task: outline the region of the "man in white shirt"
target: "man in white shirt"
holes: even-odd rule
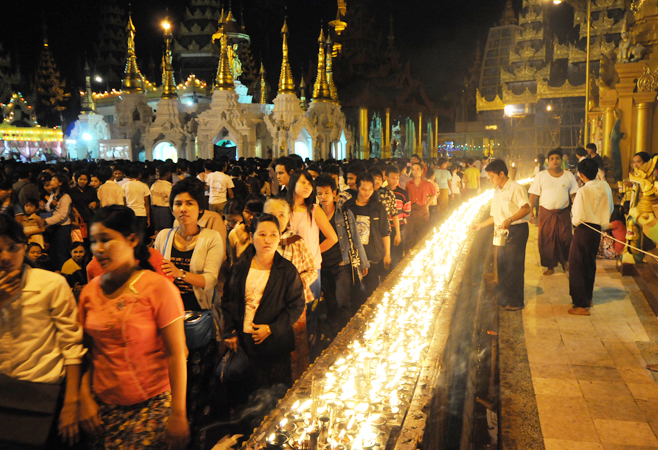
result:
[[[575,307],[568,310],[568,314],[581,315],[590,315],[589,307],[592,307],[593,292],[596,270],[596,255],[598,251],[601,237],[600,231],[607,229],[613,209],[612,191],[609,185],[604,181],[596,180],[599,165],[592,159],[585,159],[579,163],[578,168],[579,175],[584,184],[578,191],[574,200],[572,211],[572,222],[575,228],[569,255],[569,279],[570,293]]]
[[[101,207],[112,205],[125,205],[124,194],[122,187],[117,184],[112,178],[112,170],[109,168],[100,169],[98,175],[100,180],[103,184],[98,188],[97,194]]]
[[[529,233],[528,222],[530,210],[530,206],[527,194],[524,188],[508,178],[508,168],[503,160],[493,160],[486,168],[489,179],[495,187],[494,195],[491,208],[491,216],[486,220],[472,227],[477,230],[492,224],[497,228],[509,229],[509,235],[508,240],[505,246],[498,247],[497,258],[499,305],[510,311],[524,309],[524,278],[526,245]]]
[[[145,233],[150,224],[150,190],[148,186],[138,179],[139,175],[139,168],[135,165],[131,165],[127,170],[127,175],[131,180],[123,186],[125,200],[125,204],[134,211],[138,225],[138,229]],[[146,235],[144,233],[142,237]]]
[[[222,162],[218,162],[222,166],[217,170],[207,175],[206,176],[206,185],[208,186],[209,196],[209,210],[216,212],[223,216],[223,210],[228,198],[227,197],[234,198],[233,191],[234,184],[230,176],[226,175],[224,171],[227,163]]]
[[[543,275],[552,275],[558,263],[567,271],[569,252],[572,236],[570,202],[575,196],[578,189],[578,184],[573,174],[562,169],[563,156],[561,148],[557,148],[548,152],[548,170],[538,172],[533,180],[529,190],[529,198],[531,206],[534,206],[539,197],[538,247],[542,266],[547,268]],[[531,208],[531,220],[533,215]]]

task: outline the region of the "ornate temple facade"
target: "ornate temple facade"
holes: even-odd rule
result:
[[[362,0],[348,5],[343,1],[339,2],[336,20],[331,21],[334,58],[333,78],[340,94],[340,101],[349,127],[353,130],[355,152],[353,156],[361,158],[399,156],[409,156],[415,153],[431,156],[436,156],[439,119],[452,120],[452,114],[435,106],[428,98],[421,82],[412,75],[410,61],[402,61],[395,44],[394,17],[390,16],[388,24],[379,22],[374,12],[380,10],[372,0]],[[389,28],[384,40],[380,38],[380,30]]]
[[[230,157],[274,157],[293,153],[312,159],[333,157],[344,158],[352,151],[353,137],[341,108],[333,78],[333,41],[321,30],[319,34],[317,76],[309,105],[304,96],[298,97],[288,58],[288,25],[284,23],[282,31],[282,63],[278,90],[271,104],[266,102],[272,95],[264,77],[264,66],[257,72],[249,45],[250,39],[244,32],[244,25],[237,23],[232,11],[215,10],[215,0],[192,0],[184,22],[174,38],[170,31],[165,32],[166,49],[162,61],[163,72],[161,85],[157,87],[142,74],[137,65],[135,50],[136,30],[129,16],[126,29],[127,57],[121,89],[92,95],[97,114],[102,116],[109,127],[110,139],[93,136],[93,140],[98,142],[98,148],[89,150],[86,157],[100,157],[115,154],[101,149],[129,146],[131,159],[211,158],[223,155]],[[214,57],[214,73],[209,82],[191,71],[207,66]],[[174,64],[178,61],[181,68],[177,73],[189,74],[183,83],[176,84]],[[76,123],[80,130],[93,114],[87,114]],[[85,152],[76,152],[78,157],[85,157]]]
[[[582,134],[585,116],[587,45],[587,11],[579,9],[573,10],[574,32],[570,33],[571,40],[560,41],[552,30],[551,19],[556,20],[557,11],[552,3],[539,0],[524,0],[517,19],[512,3],[508,0],[500,24],[490,30],[485,52],[477,99],[477,109],[482,115],[489,138],[502,144],[495,150],[513,158],[528,159],[559,146],[570,152],[586,140],[603,144],[603,137],[595,132],[585,140]],[[595,80],[609,66],[621,37],[625,14],[624,0],[591,0],[591,35],[589,56],[591,80]],[[597,84],[590,82],[591,110],[597,103]]]

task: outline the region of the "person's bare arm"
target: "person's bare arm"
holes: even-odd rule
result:
[[[229,198],[233,199],[234,197],[233,189],[232,188],[228,188],[227,190],[229,197]]]
[[[331,224],[327,218],[326,213],[319,207],[314,208],[314,217],[319,228],[322,233],[325,237],[325,239],[320,245],[320,251],[324,252],[330,249],[334,244],[338,242],[338,237]]]
[[[189,426],[186,415],[186,388],[187,384],[186,355],[187,352],[185,340],[183,319],[181,318],[161,329],[161,333],[165,347],[168,361],[169,377],[172,398],[171,405],[171,413],[166,428],[169,444],[169,448],[183,449],[189,441],[190,435]]]

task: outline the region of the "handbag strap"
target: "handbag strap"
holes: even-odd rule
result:
[[[165,252],[168,246],[168,242],[172,233],[174,230],[175,229],[171,228],[168,233],[166,238],[164,247],[163,252],[163,257]]]

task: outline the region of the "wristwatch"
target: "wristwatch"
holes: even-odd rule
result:
[[[175,278],[179,281],[183,281],[184,280],[186,276],[186,272],[184,271],[182,271],[182,276],[180,277]]]

